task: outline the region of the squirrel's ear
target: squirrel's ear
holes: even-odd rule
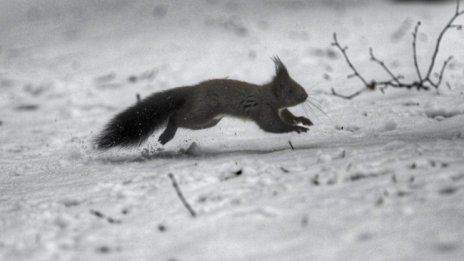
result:
[[[288,80],[290,77],[287,70],[285,66],[282,62],[278,56],[274,56],[272,59],[275,65],[275,75],[273,79],[273,82],[276,86],[277,87],[281,88],[285,86],[288,81]]]

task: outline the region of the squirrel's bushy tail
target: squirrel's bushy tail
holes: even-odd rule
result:
[[[124,147],[138,146],[146,140],[154,131],[163,126],[172,114],[184,104],[186,96],[186,88],[176,88],[176,89],[155,93],[118,114],[107,124],[103,130],[94,140],[97,149],[106,150],[117,146]]]

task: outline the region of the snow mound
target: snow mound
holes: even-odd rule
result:
[[[85,157],[82,147],[78,144],[70,144],[66,146],[63,152],[64,158],[64,160],[76,161],[81,160]]]
[[[397,127],[397,123],[393,120],[389,120],[385,122],[384,122],[380,129],[382,131],[392,131],[396,129]]]
[[[431,107],[433,108],[426,108],[424,111],[427,117],[434,119],[438,121],[441,121],[447,118],[449,118],[462,114],[464,114],[464,111],[459,110],[457,109],[441,108],[437,108]]]
[[[184,153],[188,155],[194,156],[198,156],[203,154],[204,152],[200,146],[195,142],[194,142],[185,150],[183,150]]]

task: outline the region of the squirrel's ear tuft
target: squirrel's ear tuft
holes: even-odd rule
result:
[[[273,81],[274,82],[280,84],[284,84],[290,77],[287,70],[285,66],[278,56],[273,56],[272,59],[275,65],[275,75]]]

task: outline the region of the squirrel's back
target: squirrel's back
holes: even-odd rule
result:
[[[263,91],[263,86],[258,85],[236,80],[222,79],[215,79],[202,82],[193,87],[193,95],[184,106],[189,108],[192,110],[213,110],[220,114],[242,117],[246,117],[247,115],[244,109],[252,106],[256,106],[265,99],[267,99],[266,95]]]

